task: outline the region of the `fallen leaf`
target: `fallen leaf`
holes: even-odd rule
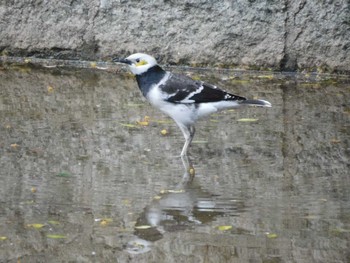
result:
[[[5,236],[0,236],[0,241],[3,241],[7,239],[7,237]]]
[[[195,170],[192,166],[189,170],[189,174],[192,176],[196,175],[195,174]]]
[[[18,144],[14,143],[15,144],[11,144],[10,147],[14,149],[16,149],[20,146]]]
[[[228,225],[224,225],[216,227],[218,228],[218,230],[222,231],[226,231],[232,229],[232,226]]]
[[[182,193],[186,191],[182,189],[181,189],[177,190],[168,190],[169,193]]]
[[[54,92],[54,88],[52,86],[48,86],[47,89],[48,93],[50,93]]]
[[[162,131],[160,132],[163,136],[168,135],[168,131],[166,129],[162,129],[164,130],[160,130]]]
[[[38,229],[40,229],[46,225],[38,223],[34,223],[32,224],[27,224],[27,227]]]
[[[149,124],[149,122],[147,121],[137,121],[136,123],[141,126],[148,126]]]
[[[121,125],[128,128],[138,128],[138,126],[134,124],[132,124],[120,123],[120,125]]]
[[[110,218],[104,218],[106,219],[102,219],[100,222],[100,225],[105,226],[114,221]]]
[[[273,233],[266,233],[266,236],[271,239],[277,238],[277,234]]]
[[[143,126],[148,126],[149,124],[150,117],[149,116],[145,116],[142,121],[137,121],[137,124]]]
[[[105,226],[109,224],[108,223],[106,220],[101,220],[100,224],[101,226]]]
[[[149,225],[138,225],[140,226],[135,226],[135,229],[138,229],[142,230],[151,228],[151,226]]]
[[[32,187],[31,190],[32,193],[36,193],[37,192],[37,188],[36,187]]]
[[[194,80],[200,80],[201,79],[199,75],[194,75],[190,77]]]
[[[272,79],[275,77],[272,75],[261,75],[259,76],[258,77],[258,78],[265,79]]]
[[[250,118],[240,118],[242,119],[238,119],[237,121],[242,122],[254,122],[258,121],[258,119]]]
[[[96,68],[97,64],[96,62],[90,62],[90,67],[92,68]]]

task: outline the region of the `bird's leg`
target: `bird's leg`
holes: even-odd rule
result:
[[[190,159],[187,155],[183,155],[185,156],[181,156],[181,158],[185,171],[183,178],[183,182],[181,183],[191,184],[193,180],[195,175],[195,170]]]
[[[190,130],[191,142],[192,142],[195,132],[195,126],[190,126]]]
[[[182,150],[181,155],[182,156],[188,155],[187,154],[188,149],[190,145],[190,143],[191,143],[195,133],[195,127],[190,125],[191,126],[187,126],[183,124],[179,124],[178,122],[178,125],[182,132],[185,138],[185,143]]]

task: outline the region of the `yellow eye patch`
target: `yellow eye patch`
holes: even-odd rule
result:
[[[144,60],[139,61],[141,62],[136,63],[137,68],[138,66],[142,66],[148,64],[148,62]]]

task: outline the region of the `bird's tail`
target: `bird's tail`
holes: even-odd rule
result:
[[[265,100],[249,99],[245,100],[238,102],[242,105],[252,106],[263,107],[272,107],[271,103]]]

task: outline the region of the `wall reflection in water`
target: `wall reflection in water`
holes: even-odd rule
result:
[[[133,79],[126,75],[86,70],[39,70],[20,68],[8,70],[0,68],[0,259],[5,262],[53,262],[58,261],[102,262],[194,262],[347,262],[349,258],[350,216],[349,145],[350,117],[348,79],[324,79],[319,81],[274,75],[265,78],[259,75],[229,72],[187,72],[216,83],[235,93],[270,100],[274,107],[268,110],[250,108],[216,114],[198,124],[196,137],[191,148],[191,161],[184,163],[178,156],[184,140],[175,124],[144,101]],[[151,116],[148,125],[136,124],[146,116]],[[164,128],[169,132],[164,137],[160,132]]]

